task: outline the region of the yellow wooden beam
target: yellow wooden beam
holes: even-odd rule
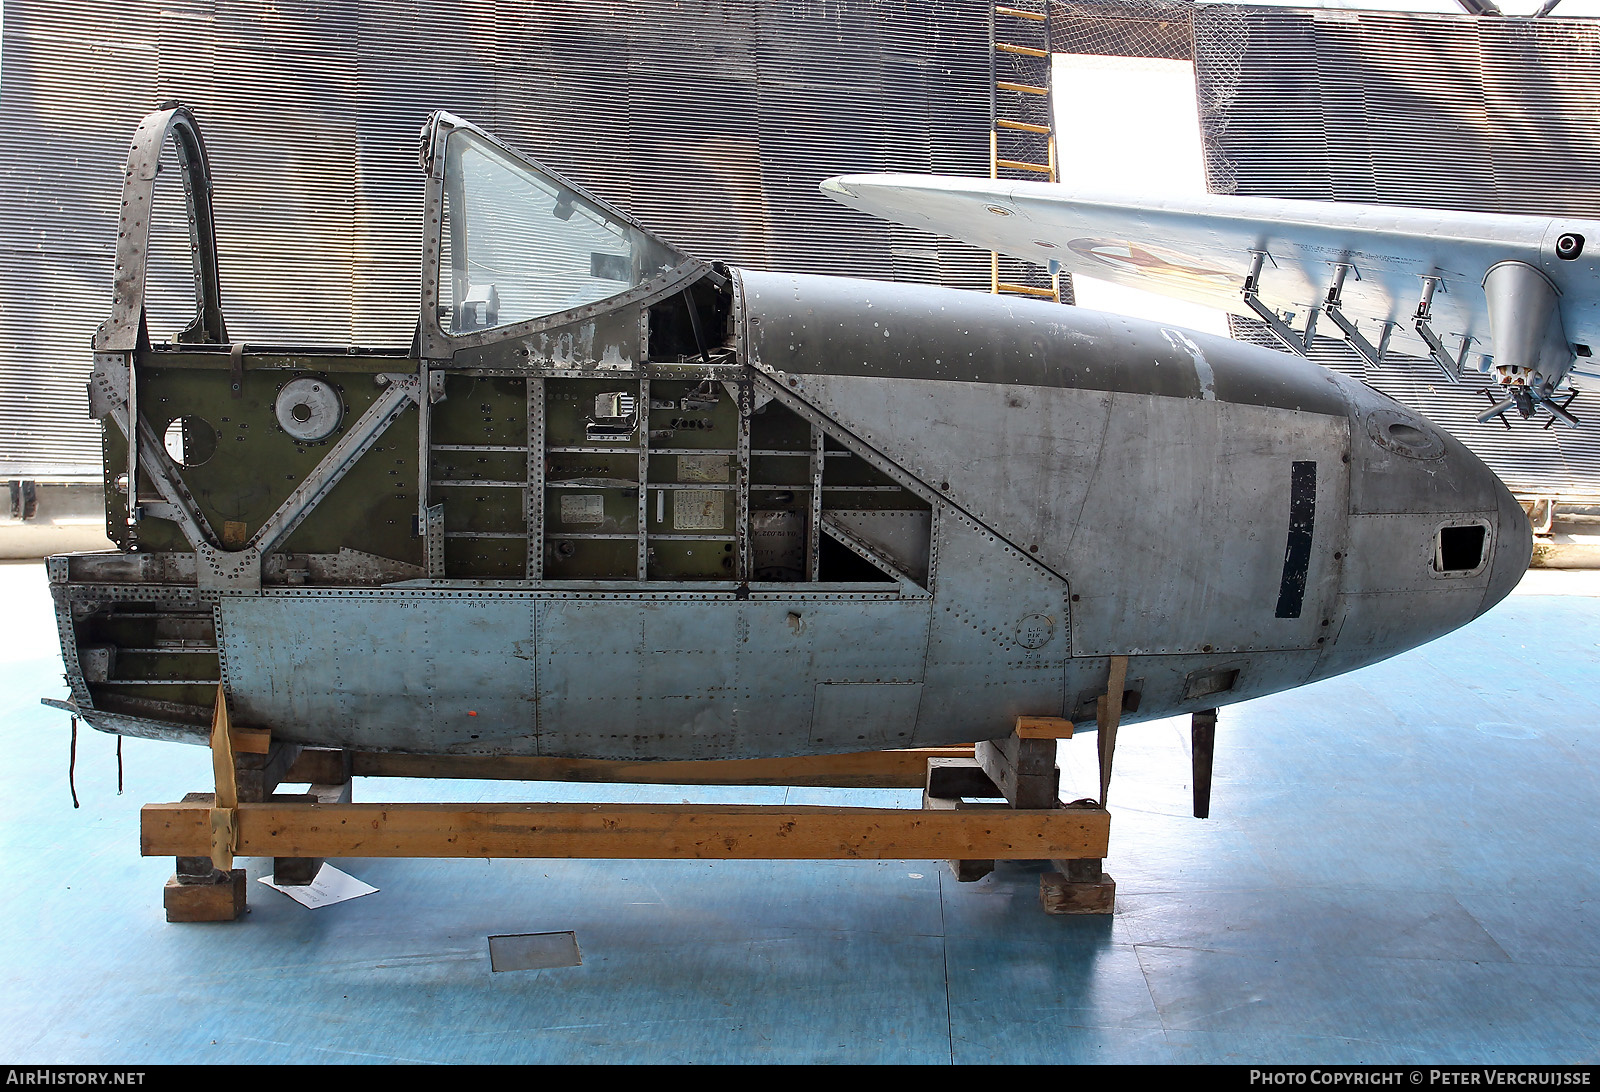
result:
[[[787,785],[853,787],[920,788],[925,783],[927,761],[931,758],[972,757],[973,745],[762,759],[683,761],[626,761],[533,757],[430,756],[360,751],[351,756],[351,772],[357,776],[500,779],[508,780],[654,784]]]
[[[1016,720],[1014,730],[1016,735],[1022,739],[1065,739],[1072,738],[1074,730],[1074,722],[1065,718],[1018,716]]]
[[[1114,655],[1109,658],[1107,692],[1097,699],[1097,743],[1100,771],[1100,802],[1103,807],[1107,800],[1114,756],[1116,737],[1123,710],[1123,700],[1129,657],[1125,655]]]
[[[1004,119],[997,119],[996,127],[1027,132],[1042,135],[1051,135],[1051,129],[1047,126]]]
[[[995,86],[999,89],[1037,95],[1049,95],[1049,88],[1006,81],[998,81]]]
[[[1006,6],[997,5],[994,10],[998,14],[1006,15],[1030,21],[1043,22],[1047,19],[1046,14],[1027,11]]]
[[[235,760],[225,690],[219,682],[215,699],[210,741],[213,763],[215,786],[212,806],[207,811],[208,844],[205,851],[184,854],[190,856],[210,855],[215,868],[225,871],[231,870],[236,836],[236,814],[238,795]]]
[[[938,859],[943,858],[1068,859],[1105,857],[1109,838],[1109,814],[1097,809],[938,812],[904,809],[776,806],[555,803],[527,804],[325,804],[277,802],[239,805],[235,853],[246,857],[440,857],[692,859]],[[141,847],[144,855],[199,855],[210,851],[209,802],[148,804],[141,811]]]

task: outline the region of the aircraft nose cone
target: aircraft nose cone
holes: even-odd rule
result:
[[[1499,498],[1488,585],[1478,613],[1486,612],[1508,595],[1522,578],[1530,564],[1532,553],[1532,530],[1528,517],[1509,489],[1497,481]]]
[[[1450,434],[1392,400],[1354,385],[1347,387],[1352,403],[1349,545],[1342,571],[1344,621],[1320,671],[1326,674],[1357,667],[1423,644],[1472,621],[1502,600],[1520,580],[1531,557],[1531,529],[1520,505],[1491,469]]]

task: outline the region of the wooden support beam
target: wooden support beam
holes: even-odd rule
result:
[[[982,812],[857,808],[734,805],[565,804],[266,804],[240,804],[234,853],[255,856],[330,857],[442,857],[702,859],[959,858],[1035,859],[1104,857],[1109,837],[1109,815],[1098,809]],[[146,805],[141,811],[141,842],[144,855],[195,855],[210,848],[209,809],[204,801]]]
[[[979,802],[965,801],[958,798],[935,796],[925,790],[923,804],[925,810],[936,812],[979,811],[1004,811],[1010,806],[1002,802]],[[949,858],[947,862],[958,882],[975,882],[992,872],[995,867],[995,858],[976,859]]]
[[[231,738],[229,717],[225,690],[219,682],[216,693],[210,739],[215,783],[213,803],[208,815],[210,854],[215,868],[224,872],[231,870],[236,839],[236,810],[239,804],[234,751]]]
[[[288,783],[337,782],[352,774],[358,776],[453,778],[601,783],[921,788],[924,784],[928,759],[972,756],[973,748],[969,745],[784,758],[710,761],[619,761],[532,757],[436,756],[362,752],[306,751],[282,779]],[[337,774],[348,761],[350,770],[342,777]]]
[[[1122,714],[1124,690],[1129,657],[1124,655],[1110,657],[1107,690],[1097,701],[1097,743],[1100,771],[1100,803],[1103,808],[1107,801],[1117,732]]]

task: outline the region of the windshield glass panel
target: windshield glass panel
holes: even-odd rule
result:
[[[457,130],[447,138],[445,177],[445,223],[441,226],[440,321],[451,334],[470,333],[546,316],[605,299],[640,284],[679,263],[683,259],[670,248],[469,131]]]

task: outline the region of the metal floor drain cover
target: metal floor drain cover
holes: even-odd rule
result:
[[[489,942],[492,971],[496,972],[576,966],[581,965],[581,957],[573,931],[560,932],[490,936]]]

